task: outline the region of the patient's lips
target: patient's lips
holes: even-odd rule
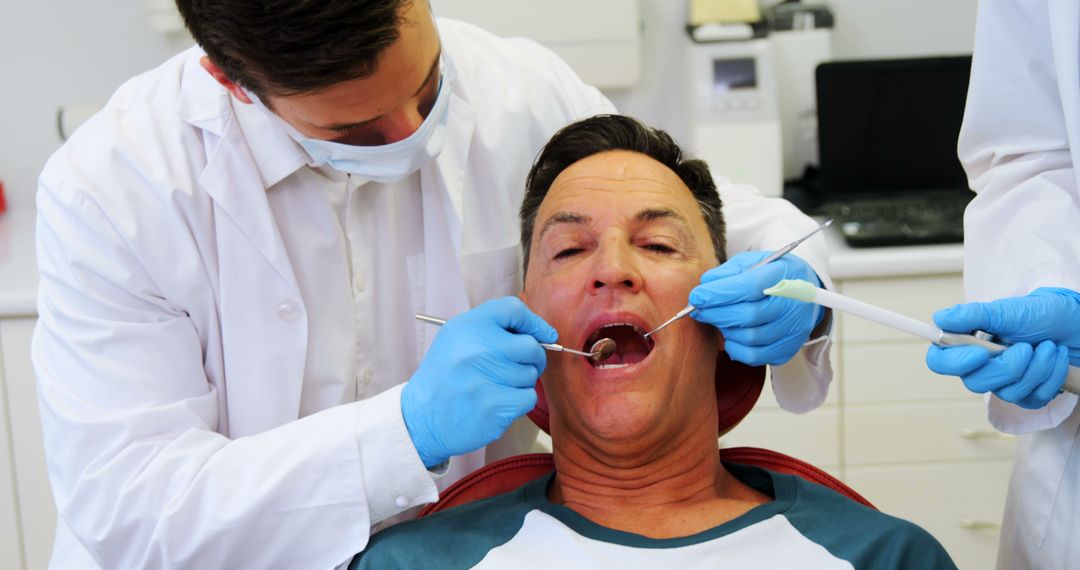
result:
[[[583,350],[588,350],[597,341],[603,338],[610,338],[615,342],[616,348],[608,358],[600,361],[590,360],[591,365],[596,368],[604,369],[623,368],[640,362],[646,358],[653,348],[654,344],[652,339],[644,337],[644,330],[632,323],[611,323],[602,326],[592,333],[586,341]]]

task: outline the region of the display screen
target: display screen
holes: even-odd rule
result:
[[[738,59],[713,59],[714,83],[714,91],[719,92],[726,92],[738,89],[752,88],[757,87],[755,62],[754,58],[742,58]]]

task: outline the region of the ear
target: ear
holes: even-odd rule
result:
[[[200,60],[201,65],[215,80],[232,94],[237,99],[244,103],[249,104],[253,103],[245,90],[229,79],[221,69],[207,56],[203,56]]]

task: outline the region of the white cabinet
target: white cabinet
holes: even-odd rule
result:
[[[961,570],[994,568],[1001,518],[1004,508],[1004,499],[1012,460],[994,460],[895,464],[886,466],[862,466],[847,468],[846,482],[886,513],[914,522],[926,530],[942,543]]]
[[[802,416],[780,411],[768,384],[752,414],[721,441],[724,446],[751,445],[783,452],[825,469],[840,478],[886,513],[914,522],[937,537],[961,569],[993,568],[1015,441],[990,428],[982,398],[967,391],[958,379],[934,374],[925,367],[926,342],[882,326],[843,314],[836,314],[832,360],[835,374],[828,401],[820,408]],[[961,276],[958,272],[926,275],[872,276],[836,279],[838,292],[929,322],[934,311],[963,301]]]
[[[11,422],[8,413],[8,402],[6,386],[6,372],[1,364],[0,366],[0,567],[9,568],[23,568],[22,537],[19,521],[19,512],[15,484],[15,465],[12,451]],[[4,353],[0,351],[0,364]]]
[[[0,531],[6,530],[12,517],[16,526],[15,531],[0,533],[0,567],[39,570],[47,568],[50,558],[56,519],[56,514],[47,475],[34,378],[30,357],[30,346],[35,318],[11,318],[0,320],[0,355],[2,359],[3,381],[0,400],[6,395],[6,401],[2,412],[8,419],[6,426],[10,431],[10,453],[5,453],[0,461]],[[8,501],[8,488],[14,493],[11,508],[4,508]],[[4,451],[9,439],[5,438],[0,445],[0,452]],[[0,427],[0,435],[4,435],[4,427]]]
[[[841,423],[845,481],[882,510],[920,525],[942,543],[961,569],[993,567],[1015,441],[1011,437],[994,431],[988,423],[982,397],[969,393],[957,378],[936,375],[925,367],[926,342],[879,325],[844,314],[838,318],[837,344],[841,362]],[[964,301],[960,273],[838,280],[837,289],[843,294],[929,322],[934,311]]]

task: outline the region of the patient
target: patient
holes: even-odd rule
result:
[[[685,159],[668,135],[621,116],[598,116],[575,123],[553,136],[530,173],[521,214],[526,270],[523,300],[558,331],[563,345],[585,349],[601,336],[616,339],[619,349],[610,359],[598,364],[581,357],[550,353],[543,381],[548,400],[556,472],[511,492],[393,527],[376,535],[352,568],[719,568],[955,568],[945,550],[923,529],[858,504],[830,490],[797,477],[719,461],[714,371],[723,342],[715,328],[685,318],[648,341],[640,336],[683,308],[701,273],[723,261],[724,231],[720,200],[705,163]]]

